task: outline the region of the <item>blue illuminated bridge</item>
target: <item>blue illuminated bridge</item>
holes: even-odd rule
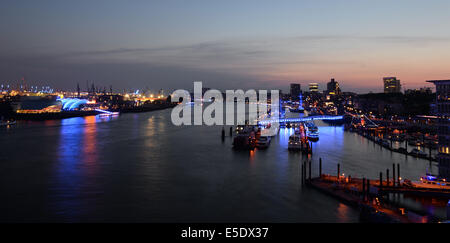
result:
[[[318,120],[335,120],[333,121],[340,120],[341,120],[345,117],[343,116],[337,116],[325,115],[321,115],[319,116],[310,116],[298,118],[287,118],[271,119],[263,120],[258,122],[259,125],[266,125],[270,123],[296,123],[309,121]]]

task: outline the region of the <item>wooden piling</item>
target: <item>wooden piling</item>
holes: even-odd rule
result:
[[[386,174],[387,186],[390,186],[389,175],[389,169],[386,169]]]
[[[400,173],[400,165],[398,162],[397,167],[397,185],[400,186],[400,176],[401,178]]]
[[[370,200],[370,181],[371,180],[367,179],[367,189],[366,193],[367,195],[367,199]]]
[[[319,177],[322,178],[322,160],[323,159],[319,158]]]
[[[311,169],[311,159],[309,162],[309,181],[311,181],[312,177],[311,176],[312,172],[311,174],[312,167]]]
[[[337,167],[337,177],[339,180],[340,176],[340,165],[338,162]]]
[[[450,220],[450,199],[447,204],[447,220]]]
[[[306,174],[307,176],[306,171],[306,161],[303,162],[304,172],[303,177],[304,179],[305,184],[306,182]]]
[[[395,180],[396,176],[395,163],[393,165],[393,185],[395,188],[396,184],[396,178]]]
[[[381,192],[383,184],[382,172],[380,172],[379,175],[379,181],[380,185],[379,188]]]
[[[363,178],[362,185],[362,190],[361,190],[363,197],[363,201],[365,201],[365,199],[366,195],[365,196],[366,192],[365,194],[365,188],[366,180],[367,179]]]
[[[301,167],[301,184],[304,185],[304,177],[303,179],[304,171],[304,166],[302,162]]]

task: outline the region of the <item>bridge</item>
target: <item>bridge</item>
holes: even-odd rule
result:
[[[309,121],[320,120],[341,120],[345,117],[343,116],[338,116],[324,115],[321,115],[317,116],[311,116],[295,118],[286,118],[272,119],[262,120],[257,123],[260,125],[266,125],[270,123],[296,123]]]

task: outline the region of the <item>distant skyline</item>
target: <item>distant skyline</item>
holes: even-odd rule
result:
[[[64,2],[47,0],[37,1],[5,0],[0,9],[0,83],[25,77],[33,85],[50,85],[59,89],[75,89],[78,81],[83,88],[87,80],[108,88],[111,84],[117,91],[125,88],[138,89],[148,87],[153,90],[178,88],[191,89],[194,81],[203,81],[204,86],[221,89],[274,88],[288,91],[290,83],[301,83],[304,91],[310,82],[318,82],[322,90],[331,78],[335,78],[340,84],[343,91],[354,91],[359,93],[383,91],[383,77],[394,76],[400,78],[403,89],[431,87],[425,80],[450,79],[450,2],[446,0],[352,1],[323,0],[319,1],[173,1],[115,1],[109,0]]]

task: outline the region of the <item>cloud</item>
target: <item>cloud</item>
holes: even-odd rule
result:
[[[23,77],[35,85],[50,85],[57,88],[64,88],[75,89],[77,82],[83,87],[86,81],[93,82],[100,87],[108,87],[112,84],[115,90],[149,88],[153,90],[158,90],[162,88],[166,90],[171,90],[181,88],[191,90],[193,81],[203,81],[205,87],[209,87],[222,89],[231,88],[242,88],[242,83],[247,87],[259,87],[259,79],[250,75],[242,75],[229,72],[211,71],[180,66],[155,63],[111,62],[78,62],[66,63],[63,59],[47,56],[41,56],[39,57],[17,58],[4,58],[0,59],[0,72],[3,76],[3,82],[7,82],[7,80],[17,80]]]
[[[128,47],[99,50],[82,50],[73,52],[40,54],[36,52],[18,53],[3,52],[0,59],[1,80],[18,79],[25,75],[29,80],[46,80],[57,87],[64,88],[76,87],[76,82],[94,81],[100,85],[108,86],[111,84],[119,89],[130,87],[141,88],[147,86],[167,89],[174,88],[190,88],[193,82],[198,80],[206,82],[205,86],[216,88],[257,88],[261,87],[282,88],[291,81],[308,79],[323,80],[334,73],[342,74],[348,72],[366,73],[370,63],[380,60],[366,57],[379,56],[379,51],[394,52],[390,55],[395,56],[398,50],[415,50],[410,47],[423,46],[432,44],[449,45],[450,37],[386,36],[359,36],[317,35],[315,36],[297,36],[274,38],[261,38],[233,39],[169,46],[144,47],[132,48]]]

